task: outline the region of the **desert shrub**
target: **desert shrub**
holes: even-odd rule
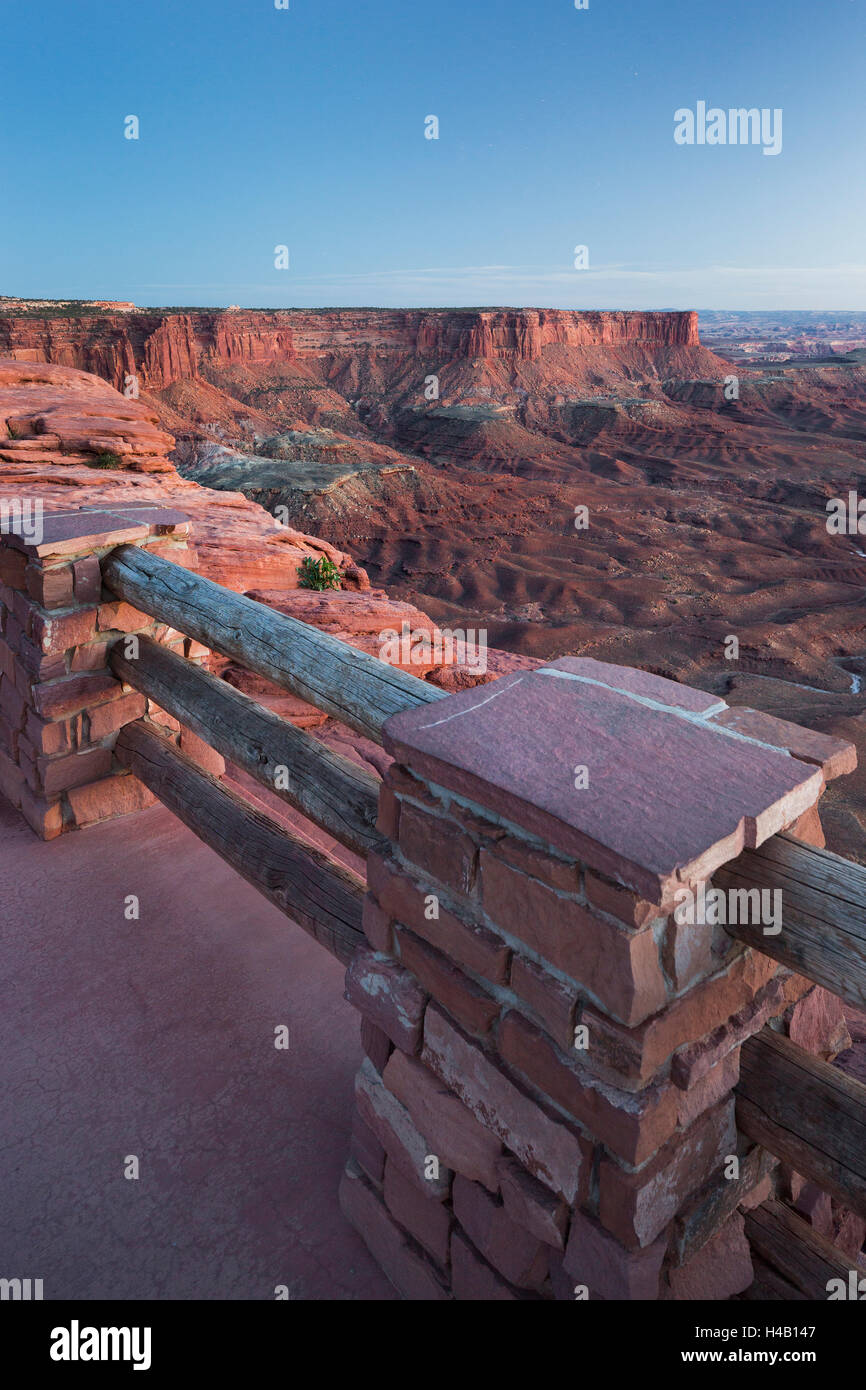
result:
[[[123,462],[121,458],[117,453],[110,451],[101,451],[94,456],[89,466],[96,468],[111,470],[121,469],[123,466]]]
[[[338,567],[325,557],[320,557],[317,561],[307,555],[297,570],[300,580],[300,587],[320,591],[341,588],[341,577]]]

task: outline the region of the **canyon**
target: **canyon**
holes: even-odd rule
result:
[[[136,391],[157,454],[130,438],[119,467],[95,469],[80,455],[90,442],[111,453],[98,429],[86,434],[56,412],[38,427],[59,442],[34,462],[32,442],[8,440],[0,455],[4,497],[11,475],[66,505],[123,492],[192,510],[204,572],[243,592],[282,593],[301,553],[335,554],[358,595],[375,584],[381,609],[400,604],[441,626],[486,630],[495,675],[497,659],[525,662],[570,654],[635,665],[864,745],[866,650],[866,550],[859,535],[832,534],[825,523],[835,499],[866,494],[866,368],[857,350],[835,358],[740,361],[702,344],[696,313],[613,313],[501,308],[446,310],[201,310],[0,301],[0,354],[12,373],[52,369],[88,373],[122,392]],[[866,779],[858,772],[827,792],[824,815],[831,849],[865,861]]]

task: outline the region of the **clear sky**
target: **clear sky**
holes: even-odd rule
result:
[[[570,308],[866,308],[866,131],[866,0],[591,0],[583,11],[570,0],[289,0],[289,10],[269,0],[1,0],[3,63],[1,131],[0,293],[26,296],[131,299],[142,305],[549,305]],[[677,145],[674,112],[707,107],[782,109],[783,150],[773,157],[754,145]],[[439,117],[439,140],[425,139],[425,117]],[[125,139],[125,117],[140,121],[139,140]],[[589,268],[574,268],[576,245],[588,247]],[[278,245],[289,247],[289,269],[274,268]]]

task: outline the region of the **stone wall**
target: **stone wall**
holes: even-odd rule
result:
[[[760,736],[742,732],[751,712],[729,711],[722,700],[640,672],[582,660],[566,660],[389,720],[385,746],[396,756],[380,795],[380,827],[391,843],[390,854],[369,859],[364,925],[369,947],[356,956],[347,972],[347,996],[361,1012],[365,1059],[357,1077],[352,1154],[341,1185],[341,1205],[399,1291],[409,1299],[677,1299],[730,1298],[752,1283],[752,1267],[741,1207],[765,1198],[777,1179],[775,1161],[737,1139],[733,1093],[742,1041],[769,1023],[825,1057],[847,1045],[839,1001],[713,926],[680,924],[673,911],[679,889],[708,881],[713,869],[786,826],[815,841],[821,834],[815,807],[827,776],[851,767],[848,746],[760,715]]]
[[[151,506],[125,506],[113,512],[104,508],[45,514],[39,542],[9,532],[0,536],[0,790],[43,839],[143,808],[154,800],[149,790],[117,763],[113,750],[120,727],[146,715],[162,726],[197,762],[220,775],[224,761],[151,701],[115,678],[106,661],[110,645],[125,634],[146,634],[199,662],[209,656],[207,649],[117,599],[101,586],[100,557],[121,543],[143,546],[182,566],[187,562],[188,521],[182,513]]]

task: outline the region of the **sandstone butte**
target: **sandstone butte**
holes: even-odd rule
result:
[[[280,524],[263,508],[240,493],[211,490],[180,476],[168,456],[175,439],[160,427],[157,413],[141,400],[127,399],[100,377],[65,366],[0,359],[0,503],[41,500],[45,513],[137,503],[169,506],[183,512],[191,521],[190,566],[207,578],[306,621],[363,650],[379,655],[379,633],[408,629],[433,639],[437,630],[429,617],[411,604],[391,599],[383,590],[372,588],[367,573],[345,551],[325,541]],[[487,674],[476,675],[445,661],[405,667],[422,678],[430,678],[447,689],[461,688],[536,664],[532,659],[490,651]],[[222,659],[214,659],[214,670],[288,717],[308,725],[325,723],[324,715]],[[329,559],[340,571],[342,589],[320,593],[301,588],[298,568],[306,557]]]

